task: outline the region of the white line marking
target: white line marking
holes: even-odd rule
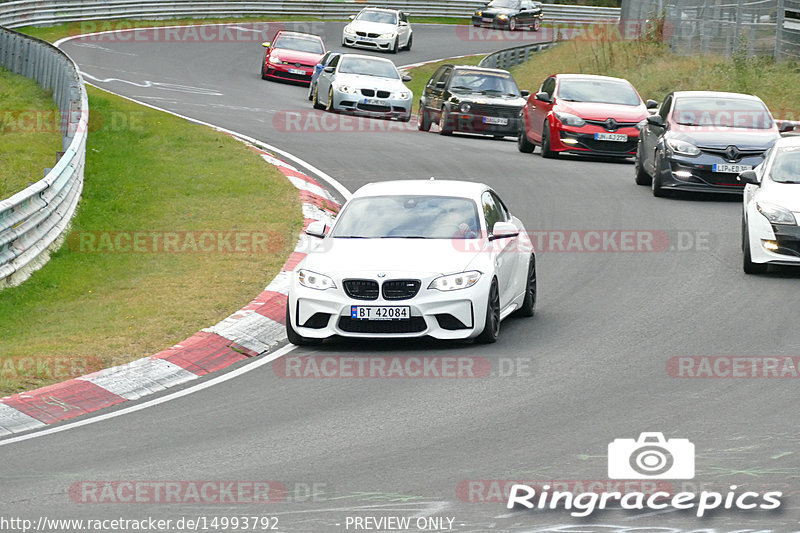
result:
[[[213,96],[223,96],[223,94],[214,90],[197,87],[160,82],[155,82],[147,80],[140,82],[136,82],[112,77],[108,78],[99,78],[81,70],[82,76],[100,83],[120,82],[143,88],[154,88],[172,91]]]
[[[169,394],[143,403],[75,422],[42,430],[12,438],[0,440],[0,446],[28,440],[78,427],[84,426],[141,410],[173,400],[205,389],[229,380],[256,369],[273,361],[294,350],[297,346],[289,344],[271,354],[265,354],[254,361],[239,368],[186,389]]]

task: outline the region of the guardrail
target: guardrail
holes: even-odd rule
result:
[[[63,154],[43,179],[5,200],[0,201],[0,288],[18,284],[26,279],[49,258],[49,250],[59,244],[59,239],[68,225],[78,204],[83,183],[88,116],[88,103],[85,88],[76,66],[63,52],[48,43],[0,27],[0,65],[15,73],[34,79],[44,88],[53,91],[53,96],[62,117],[61,124]]]
[[[488,55],[479,62],[479,66],[486,67],[504,69],[508,69],[513,66],[523,63],[529,59],[532,55],[550,47],[554,46],[557,42],[549,42],[545,43],[530,44],[502,50]]]
[[[88,20],[122,19],[127,18],[152,19],[183,17],[270,16],[297,15],[336,19],[356,13],[366,5],[391,7],[408,11],[412,16],[466,17],[485,4],[484,0],[371,0],[367,2],[352,0],[335,1],[281,0],[269,0],[260,2],[231,0],[225,1],[163,0],[136,1],[132,0],[19,0],[0,4],[0,25],[11,28],[29,25],[41,25]],[[589,22],[619,19],[620,8],[611,8],[554,4],[543,4],[545,20],[560,22]]]

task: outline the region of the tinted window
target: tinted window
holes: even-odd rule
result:
[[[705,96],[700,97],[681,97],[676,99],[672,116],[674,121],[681,125],[690,126],[704,126],[741,128],[748,129],[770,129],[773,124],[771,116],[765,105],[760,100]]]
[[[488,7],[500,8],[513,9],[519,9],[519,1],[515,0],[492,0],[488,5]]]
[[[551,97],[555,90],[556,83],[556,79],[553,77],[549,78],[542,84],[541,91],[548,93]]]
[[[495,196],[489,192],[485,192],[482,196],[482,207],[487,226],[487,231],[491,232],[496,222],[505,220],[504,213],[495,200]]]
[[[273,48],[294,50],[304,52],[323,54],[325,50],[320,40],[301,37],[285,35],[280,35],[275,41],[272,46]]]
[[[431,79],[429,84],[434,85],[439,81],[446,81],[446,80],[451,69],[448,67],[440,67]]]
[[[344,57],[341,62],[338,72],[348,74],[356,74],[380,77],[386,78],[399,79],[398,73],[394,65],[390,62],[382,60],[357,57]]]
[[[474,201],[464,198],[432,196],[398,195],[357,198],[351,201],[339,217],[331,236],[335,238],[421,238],[438,239],[475,238],[479,229],[477,206]]]
[[[509,74],[472,70],[458,69],[454,74],[450,83],[450,89],[454,91],[463,91],[499,94],[519,95],[519,90],[514,80]]]
[[[629,83],[606,80],[561,78],[558,90],[558,96],[561,100],[580,102],[603,103],[636,106],[640,105],[641,101],[638,95]]]
[[[661,118],[666,122],[667,118],[669,114],[672,103],[673,97],[670,95],[664,100],[659,108],[658,113]]]

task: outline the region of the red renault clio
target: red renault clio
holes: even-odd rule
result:
[[[636,126],[649,115],[648,110],[657,106],[657,102],[650,100],[645,104],[636,90],[627,80],[603,76],[576,74],[556,74],[547,78],[537,93],[530,96],[522,111],[522,121],[518,139],[518,147],[521,152],[532,153],[535,147],[540,145],[542,157],[555,157],[561,152],[566,152],[618,157],[635,157],[639,130]]]

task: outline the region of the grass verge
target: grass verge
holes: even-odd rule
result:
[[[249,148],[226,135],[161,112],[154,111],[93,88],[88,88],[91,108],[84,192],[68,241],[40,271],[22,285],[0,291],[0,393],[7,394],[59,381],[94,370],[156,353],[229,315],[257,295],[279,270],[291,250],[302,223],[298,193],[284,177]],[[157,234],[162,241],[144,238],[141,252],[127,252],[137,231]],[[224,234],[243,235],[242,252],[229,253]],[[193,251],[185,231],[199,242],[201,230],[211,232],[211,240],[201,242],[207,252]],[[166,234],[178,234],[178,246],[164,249]],[[266,239],[256,247],[249,238]]]
[[[630,41],[615,40],[613,32],[607,33],[590,31],[596,38],[567,41],[537,55],[525,64],[515,67],[512,71],[520,87],[535,92],[547,76],[556,73],[574,73],[597,74],[626,78],[635,86],[643,98],[661,101],[669,92],[679,90],[717,90],[754,94],[763,99],[777,119],[798,120],[798,93],[789,89],[800,85],[800,66],[793,61],[776,62],[770,57],[747,57],[743,50],[730,58],[714,55],[679,56],[671,53],[668,45],[655,35],[640,40]]]
[[[55,165],[57,158],[56,152],[62,149],[60,129],[60,116],[56,106],[52,99],[52,93],[43,89],[33,80],[13,73],[0,66],[0,99],[2,106],[0,113],[0,180],[0,199],[5,199],[44,177],[44,169]]]

